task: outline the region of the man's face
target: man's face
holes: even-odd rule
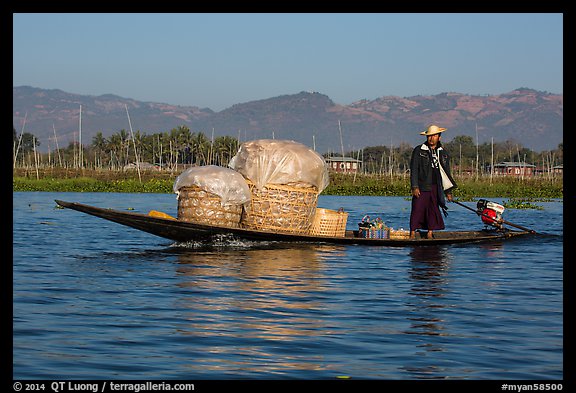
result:
[[[434,146],[437,144],[440,139],[440,134],[438,133],[439,134],[428,135],[427,137],[427,141],[429,145]]]

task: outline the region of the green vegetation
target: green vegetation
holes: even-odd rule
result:
[[[38,152],[39,143],[35,135],[25,132],[19,134],[13,129],[13,191],[92,192],[170,193],[177,176],[189,165],[215,165],[226,166],[239,149],[240,141],[232,136],[209,138],[201,131],[194,132],[186,126],[179,126],[169,131],[150,134],[138,130],[134,133],[121,130],[106,139],[100,131],[89,145],[81,145],[76,141],[63,148],[58,148],[43,154]],[[532,201],[563,197],[563,176],[552,169],[563,163],[563,143],[559,144],[557,149],[536,153],[512,141],[477,145],[470,136],[457,136],[444,145],[452,159],[452,172],[459,187],[454,191],[454,197],[461,201],[473,201],[479,198],[508,198],[505,208],[538,208]],[[414,147],[405,143],[395,146],[373,146],[354,151],[342,152],[345,157],[355,157],[362,161],[362,173],[331,173],[329,185],[321,195],[364,196],[402,196],[409,198],[411,194],[408,175],[410,158]],[[494,164],[502,161],[522,162],[539,168],[536,176],[490,176]],[[335,153],[323,156],[341,156]],[[142,164],[134,167],[135,161]]]
[[[458,187],[454,192],[454,197],[459,200],[470,201],[480,197],[523,198],[533,200],[540,200],[544,198],[563,198],[563,187],[562,178],[545,179],[540,177],[536,178],[527,178],[499,177],[491,179],[487,177],[476,178],[467,176],[455,176]],[[387,196],[410,196],[409,178],[405,176],[385,176],[365,175],[354,177],[353,175],[331,174],[331,185],[322,193],[328,195],[364,195]]]
[[[226,166],[239,149],[240,141],[232,136],[209,138],[201,131],[194,132],[184,125],[168,131],[149,135],[139,130],[133,133],[122,130],[105,139],[101,131],[93,139],[91,145],[80,145],[77,141],[67,146],[41,154],[37,151],[39,143],[35,136],[29,133],[18,134],[13,128],[13,191],[167,193],[172,193],[172,186],[177,176],[189,165],[215,165]],[[534,200],[563,197],[562,176],[551,169],[563,163],[563,143],[558,144],[558,149],[537,153],[511,141],[478,145],[468,136],[457,136],[445,145],[452,158],[452,172],[459,186],[454,193],[455,198],[464,201],[472,201],[479,197],[494,198],[510,198],[509,206],[523,208],[531,206],[519,199]],[[342,152],[345,157],[356,157],[362,161],[362,173],[331,173],[329,186],[323,191],[322,195],[410,196],[409,179],[407,175],[413,146],[403,143],[397,146],[371,146],[356,151]],[[509,177],[490,176],[492,165],[505,160],[530,164],[540,168],[536,176]],[[134,166],[135,161],[141,163],[143,168]],[[324,154],[334,156],[340,154]]]
[[[526,199],[518,198],[514,199],[514,198],[503,202],[503,206],[508,209],[530,209],[543,210],[543,206],[537,205]],[[544,199],[544,201],[546,200],[548,199]]]
[[[140,179],[135,171],[113,171],[77,170],[43,171],[41,176],[34,171],[14,170],[13,181],[13,191],[89,192],[167,193],[172,193],[173,184],[180,171],[172,173],[163,171],[155,172],[149,171],[141,173]],[[510,198],[509,206],[520,206],[530,201],[563,197],[563,185],[561,177],[546,178],[542,177],[521,178],[503,177],[482,177],[478,179],[471,177],[455,177],[459,187],[454,191],[454,197],[463,201],[471,201],[478,197],[495,198]],[[329,186],[323,191],[322,195],[356,196],[360,195],[375,196],[410,196],[409,178],[404,175],[389,176],[381,175],[359,175],[331,173]]]
[[[182,164],[213,165],[226,165],[239,149],[238,139],[230,136],[222,136],[210,139],[204,132],[193,132],[186,126],[179,126],[169,131],[156,133],[150,135],[139,130],[132,133],[123,129],[107,138],[103,136],[102,132],[98,132],[89,145],[80,145],[78,141],[70,142],[68,146],[55,149],[48,153],[41,154],[37,151],[40,143],[32,133],[24,132],[19,135],[13,127],[13,160],[15,167],[38,166],[58,166],[62,168],[87,168],[121,170],[128,164],[138,162],[155,164],[172,169]]]
[[[137,179],[126,179],[109,181],[83,177],[72,179],[55,179],[51,178],[45,179],[29,179],[21,177],[15,177],[13,180],[13,191],[38,191],[61,192],[114,192],[137,193],[171,193],[173,182],[165,179],[151,179],[141,182]]]

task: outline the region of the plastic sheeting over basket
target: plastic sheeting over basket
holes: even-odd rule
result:
[[[191,167],[180,174],[174,184],[173,189],[177,193],[178,205],[178,219],[183,221],[211,225],[231,227],[239,227],[244,204],[250,201],[251,194],[246,181],[241,174],[229,168],[210,165],[209,166]]]
[[[237,153],[230,161],[229,167],[240,173],[260,190],[268,184],[290,185],[294,187],[316,187],[318,193],[322,192],[329,184],[328,168],[324,159],[321,155],[303,144],[290,140],[261,139],[243,143]]]
[[[326,188],[329,182],[327,166],[323,157],[303,144],[289,140],[280,140],[262,139],[243,143],[238,152],[230,161],[229,166],[243,175],[247,180],[251,193],[250,207],[244,210],[241,221],[241,226],[246,228],[260,230],[279,231],[307,234],[310,229],[317,205],[318,194]]]

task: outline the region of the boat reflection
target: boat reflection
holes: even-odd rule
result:
[[[448,291],[446,287],[451,259],[451,255],[448,248],[440,246],[430,246],[428,247],[415,247],[410,251],[411,263],[408,274],[412,285],[408,293],[410,296],[407,302],[407,307],[410,312],[408,318],[411,323],[410,328],[404,333],[419,336],[414,347],[416,347],[414,357],[419,360],[403,368],[413,377],[422,379],[433,378],[440,370],[430,365],[435,363],[432,359],[426,361],[426,354],[445,351],[441,340],[434,338],[449,335],[445,326],[445,320],[437,315],[447,305],[442,301]]]
[[[449,265],[449,255],[447,249],[439,246],[432,246],[430,247],[415,247],[411,250],[410,255],[412,262],[409,272],[410,280],[412,284],[409,294],[412,295],[408,304],[413,313],[409,319],[413,321],[410,333],[416,334],[433,335],[443,335],[443,320],[435,317],[435,310],[445,307],[443,303],[436,298],[442,298],[445,294],[446,290],[445,286],[447,278],[447,272]]]
[[[312,337],[330,334],[330,329],[322,323],[323,307],[321,292],[325,291],[325,279],[323,269],[323,259],[344,253],[345,248],[336,246],[293,246],[289,248],[246,249],[221,251],[215,250],[186,251],[179,254],[177,272],[179,280],[178,286],[183,294],[177,301],[176,308],[184,311],[183,318],[189,322],[177,332],[195,345],[201,342],[204,349],[203,354],[195,363],[187,366],[192,370],[201,371],[227,369],[231,366],[259,373],[290,369],[313,370],[327,369],[321,355],[303,350],[302,346],[309,346]],[[275,348],[279,353],[273,353],[265,348]]]
[[[502,243],[494,243],[490,244],[484,244],[480,245],[479,249],[484,252],[481,260],[491,263],[500,263],[505,261],[505,257],[504,248]],[[493,266],[490,267],[493,268]]]

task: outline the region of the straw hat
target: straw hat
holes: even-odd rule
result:
[[[435,125],[430,125],[427,130],[420,133],[420,135],[430,136],[431,135],[438,134],[447,130],[446,128],[442,128]]]

